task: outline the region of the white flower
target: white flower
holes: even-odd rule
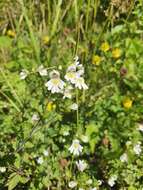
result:
[[[76,55],[74,58],[74,62],[76,65],[79,61],[79,57]]]
[[[65,84],[60,78],[60,75],[58,71],[55,70],[50,73],[50,77],[51,79],[46,83],[45,84],[46,88],[47,86],[49,91],[50,89],[51,93],[61,93],[63,91]]]
[[[32,119],[31,118],[32,122],[34,122],[39,121],[39,116],[37,114],[33,114]]]
[[[138,126],[138,130],[142,132],[143,132],[143,123],[139,123]]]
[[[62,70],[62,65],[59,65],[58,68],[60,70]]]
[[[87,186],[88,185],[91,185],[93,181],[91,180],[93,179],[90,179],[86,181]]]
[[[68,185],[69,185],[70,188],[73,188],[77,186],[77,182],[75,181],[70,181]]]
[[[41,65],[39,66],[37,71],[39,72],[40,76],[47,76],[48,72],[47,74],[47,69],[43,67],[45,66]]]
[[[82,151],[83,147],[80,145],[79,140],[75,139],[76,140],[73,140],[72,144],[69,149],[70,153],[73,153],[73,155],[79,155]]]
[[[72,90],[73,89],[72,86],[69,86],[65,88],[64,93],[63,99],[67,98],[71,99],[72,97],[71,89]]]
[[[49,156],[49,151],[48,150],[44,150],[43,154],[45,155],[43,156]]]
[[[75,103],[73,103],[70,107],[70,109],[75,110],[79,109],[78,108],[78,105]]]
[[[64,131],[63,134],[63,136],[68,136],[69,135],[69,131]]]
[[[77,73],[79,77],[84,74],[84,68],[83,67],[79,67],[79,71],[78,69]]]
[[[78,190],[85,190],[83,188],[79,188]]]
[[[134,151],[136,155],[140,155],[140,154],[142,151],[141,146],[141,142],[138,142],[133,148]]]
[[[77,88],[87,90],[88,88],[89,87],[85,84],[84,79],[85,78],[79,77],[77,79],[76,77],[75,86]]]
[[[97,188],[95,187],[93,188],[89,189],[91,190],[97,190]]]
[[[129,146],[133,143],[131,141],[127,141],[126,144],[128,146]]]
[[[62,92],[63,88],[64,88],[65,84],[61,79],[52,79],[50,80],[44,85],[49,88],[47,89],[51,91],[51,93],[58,93]]]
[[[42,164],[44,162],[43,157],[39,157],[37,160],[38,165],[39,164]]]
[[[75,72],[70,71],[66,73],[65,78],[65,79],[73,84],[75,84],[76,78],[78,77],[76,72]]]
[[[121,162],[127,162],[128,161],[128,157],[126,153],[125,153],[121,155],[120,158]]]
[[[83,160],[78,160],[80,161],[76,162],[77,167],[79,171],[83,172],[87,167],[87,163]]]
[[[115,184],[116,179],[117,181],[117,176],[115,175],[113,176],[112,176],[108,179],[108,183],[110,187],[113,187]]]
[[[26,70],[22,70],[20,73],[20,79],[23,80],[28,76],[28,71]]]
[[[2,173],[6,172],[6,167],[2,166],[4,167],[0,167],[0,172]]]
[[[98,184],[99,186],[102,185],[102,181],[100,180],[98,180]]]

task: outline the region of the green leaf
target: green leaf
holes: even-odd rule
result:
[[[13,173],[13,177],[9,179],[8,184],[8,190],[12,190],[16,187],[19,182],[21,178],[21,176],[17,175],[19,174]]]

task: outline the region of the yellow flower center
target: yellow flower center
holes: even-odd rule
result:
[[[75,73],[73,72],[69,72],[66,74],[68,78],[75,78]]]
[[[75,143],[74,144],[74,148],[78,148],[79,146],[79,144]]]
[[[60,83],[59,79],[52,79],[53,86],[54,84],[55,86],[59,85],[59,81]]]

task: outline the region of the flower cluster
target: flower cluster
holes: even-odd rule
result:
[[[65,83],[60,77],[60,75],[59,71],[55,70],[51,71],[49,74],[50,81],[49,79],[45,84],[45,85],[52,94],[57,93],[62,93],[63,95],[63,99],[67,98],[71,99],[72,97],[72,92],[73,88],[77,88],[81,90],[82,89],[87,90],[88,88],[88,87],[85,83],[85,81],[83,77],[84,72],[84,68],[82,64],[79,63],[79,59],[77,55],[74,59],[74,63],[68,66],[66,73],[64,77],[66,81]],[[49,75],[48,74],[47,69],[42,65],[40,65],[37,70],[37,71],[41,77]],[[22,70],[20,73],[20,79],[22,80],[26,79],[26,78],[28,75],[29,74],[27,70]]]
[[[84,71],[83,65],[79,63],[79,59],[77,55],[74,59],[74,64],[71,64],[67,69],[66,76],[65,74],[65,79],[71,84],[75,85],[75,89],[76,88],[87,90],[88,89],[87,85],[86,85],[83,77]]]

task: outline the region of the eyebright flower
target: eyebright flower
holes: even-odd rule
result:
[[[132,107],[132,105],[133,101],[129,98],[125,98],[127,99],[124,99],[123,104],[124,108],[127,108],[128,109]]]
[[[6,172],[6,167],[2,166],[4,167],[0,167],[0,172],[2,173]]]
[[[47,76],[48,72],[47,74],[47,69],[43,67],[45,66],[41,65],[39,66],[37,71],[39,72],[40,76]]]
[[[138,126],[138,130],[142,132],[143,132],[143,123],[139,123]]]
[[[88,185],[91,185],[93,181],[91,180],[93,179],[90,179],[86,181],[87,186]]]
[[[88,87],[85,83],[84,78],[80,77],[78,78],[76,78],[75,83],[75,87],[81,89],[87,90],[88,88]]]
[[[7,32],[7,35],[10,37],[14,38],[16,35],[15,31],[9,29]]]
[[[71,92],[73,88],[72,86],[67,86],[64,90],[64,94],[63,99],[67,98],[71,99],[72,97],[72,93]]]
[[[50,78],[52,78],[46,83],[45,84],[46,87],[48,87],[48,90],[52,92],[50,93],[61,93],[64,88],[65,84],[60,78],[60,76],[59,72],[54,70],[54,72],[53,70],[50,74]]]
[[[79,155],[82,151],[83,147],[80,145],[79,140],[75,139],[76,140],[73,140],[72,144],[69,149],[70,153],[73,153],[73,155]]]
[[[112,50],[112,57],[117,59],[118,58],[121,56],[121,50],[118,48],[116,48]]]
[[[63,134],[63,136],[68,136],[70,134],[69,131],[64,131]]]
[[[139,141],[135,146],[134,144],[133,151],[134,151],[136,155],[140,155],[140,154],[142,151],[141,146],[141,142]]]
[[[102,180],[98,180],[98,184],[99,186],[102,185]]]
[[[68,185],[71,189],[77,186],[77,182],[75,181],[70,181]]]
[[[105,42],[103,43],[102,43],[100,48],[103,52],[107,52],[110,48],[109,44],[107,43],[109,42]]]
[[[36,113],[34,114],[33,115],[31,120],[33,121],[31,122],[35,122],[39,121],[39,117]]]
[[[90,188],[90,190],[97,190],[97,188],[95,186],[94,188]]]
[[[49,156],[49,151],[48,150],[44,150],[43,154],[45,155],[43,156]]]
[[[108,183],[110,187],[113,187],[115,184],[116,179],[117,181],[117,176],[115,175],[113,176],[112,176],[108,179]]]
[[[68,71],[65,76],[65,79],[71,83],[71,84],[75,84],[75,81],[77,77],[77,73],[72,71]]]
[[[39,164],[42,164],[44,162],[43,157],[39,157],[37,160],[38,165]]]
[[[92,60],[92,64],[94,64],[98,66],[102,60],[102,58],[101,57],[97,55],[93,55]]]
[[[26,70],[22,70],[20,73],[20,79],[23,80],[28,76],[28,71]]]
[[[126,153],[125,153],[121,155],[120,158],[121,162],[128,162],[128,157]]]
[[[79,171],[83,172],[87,167],[87,163],[83,160],[80,160],[76,162],[77,167]]]
[[[75,103],[73,103],[70,107],[70,109],[75,110],[79,109],[78,108],[78,105]]]

